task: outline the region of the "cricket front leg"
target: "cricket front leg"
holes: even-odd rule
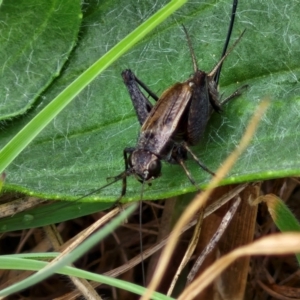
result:
[[[120,196],[117,198],[116,203],[120,203],[118,202],[126,195],[127,183],[127,177],[131,175],[132,173],[132,171],[130,167],[129,166],[128,158],[128,154],[130,155],[135,148],[126,148],[123,150],[124,162],[125,166],[125,170],[120,174],[116,176],[110,177],[107,178],[107,180],[113,179],[113,183],[117,181],[122,180],[122,188]],[[111,184],[110,182],[109,186]]]
[[[123,176],[122,181],[122,189],[121,194],[119,198],[120,200],[124,195],[125,197],[127,186],[127,177],[131,175],[132,174],[132,170],[129,165],[129,160],[128,155],[129,155],[136,149],[131,147],[132,148],[126,148],[123,150],[123,154],[125,167],[125,171],[123,172],[125,176]]]

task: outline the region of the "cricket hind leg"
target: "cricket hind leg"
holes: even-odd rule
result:
[[[222,112],[222,107],[228,103],[230,101],[240,96],[249,86],[250,85],[244,85],[240,87],[222,101],[218,99],[220,98],[220,97],[216,87],[216,83],[213,81],[209,83],[209,99],[212,106],[214,110],[215,111],[219,113]]]
[[[239,97],[247,88],[248,90],[249,85],[244,85],[240,87],[236,90],[230,95],[223,100],[224,101],[219,102],[221,106],[222,107],[227,104],[227,103],[233,99]]]
[[[141,126],[143,125],[153,107],[152,103],[151,103],[141,90],[140,86],[156,101],[158,100],[158,96],[149,89],[142,81],[137,78],[133,72],[129,69],[122,71],[122,76],[124,83],[126,86],[133,104],[138,120]]]
[[[210,82],[209,80],[208,87],[209,101],[214,111],[215,111],[218,113],[222,112],[222,105],[218,98],[220,98],[217,86],[217,83],[213,80],[211,80]]]
[[[136,76],[135,78],[137,82],[151,97],[157,102],[159,98],[150,88],[139,79]]]
[[[142,92],[139,87],[138,83],[134,74],[131,70],[128,69],[123,71],[121,75],[129,93],[134,108],[139,122],[141,126],[142,126],[149,114],[153,106],[149,100],[147,98]]]

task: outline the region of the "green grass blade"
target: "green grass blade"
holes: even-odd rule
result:
[[[300,232],[300,224],[299,222],[294,215],[285,202],[284,202],[278,197],[272,194],[267,195],[262,197],[263,201],[267,204],[268,210],[274,222],[278,229],[282,232]],[[297,257],[298,264],[300,264],[300,254],[296,254],[296,259]]]
[[[122,40],[85,71],[65,89],[48,105],[25,126],[9,143],[4,146],[0,152],[0,173],[4,171],[7,167],[18,155],[62,110],[94,79],[110,65],[159,24],[163,21],[186,2],[186,0],[173,0],[157,12]]]
[[[120,215],[115,218],[102,229],[91,236],[77,248],[73,251],[62,258],[53,264],[42,269],[38,272],[22,281],[18,283],[4,289],[0,292],[0,296],[7,296],[17,292],[35,284],[48,277],[62,268],[62,267],[72,263],[92,247],[116,229],[120,224],[126,220],[129,216],[136,208],[138,204],[134,204],[123,211]]]

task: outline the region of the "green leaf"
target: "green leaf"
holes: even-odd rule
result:
[[[186,38],[179,24],[183,24],[188,28],[201,70],[210,71],[220,57],[229,22],[232,2],[212,2],[206,3],[189,3],[151,33],[146,38],[93,81],[22,153],[7,169],[6,190],[15,190],[50,198],[74,199],[106,184],[106,177],[118,175],[124,168],[122,149],[136,145],[139,127],[129,96],[120,76],[122,70],[129,68],[155,92],[159,94],[176,82],[186,80],[193,71]],[[224,64],[220,84],[220,93],[227,95],[245,83],[251,86],[242,96],[228,104],[223,113],[214,115],[201,142],[193,149],[198,157],[212,170],[216,170],[237,144],[259,100],[266,95],[271,96],[272,103],[251,144],[223,183],[232,183],[300,174],[299,149],[298,111],[300,111],[298,58],[300,46],[298,17],[300,9],[297,1],[290,1],[288,7],[284,1],[269,2],[240,1],[232,39],[236,39],[245,27],[247,32]],[[25,116],[6,125],[1,136],[0,145],[4,145],[42,108],[89,66],[161,7],[163,3],[155,1],[142,2],[128,1],[125,7],[122,2],[102,1],[101,4],[86,4],[78,46],[73,52],[64,71],[43,94],[38,106]],[[164,164],[161,177],[153,182],[151,187],[145,187],[144,199],[156,199],[181,194],[195,189],[179,166]],[[121,184],[115,184],[88,198],[89,201],[115,201],[120,194]],[[204,172],[191,159],[186,163],[196,181],[202,185],[209,181],[210,176]],[[125,200],[139,199],[141,186],[133,177],[128,182],[128,191]]]
[[[106,53],[70,84],[46,106],[9,141],[0,151],[0,170],[3,170],[42,130],[65,106],[69,103],[99,74],[143,37],[164,20],[174,11],[184,4],[185,0],[177,0],[167,4],[129,34],[121,41]],[[58,204],[31,210],[30,213],[25,212],[18,214],[12,218],[7,218],[1,219],[0,226],[0,231],[8,231],[25,228],[29,228],[51,224],[59,221],[66,220],[83,215],[108,208],[112,204],[104,203],[96,203],[99,205],[88,205],[88,203],[77,206],[73,206],[74,210],[69,208],[62,203],[56,203]]]
[[[172,3],[170,3],[156,13],[106,53],[64,89],[45,107],[12,138],[0,151],[0,171],[2,172],[23,150],[66,106],[68,104],[103,71],[137,42],[183,4],[185,0],[177,0]]]
[[[0,17],[1,21],[0,26],[0,64],[1,68],[0,111],[0,120],[7,119],[25,112],[32,106],[40,95],[60,73],[62,68],[69,56],[76,43],[81,21],[81,12],[80,1],[76,1],[68,0],[64,1],[56,0],[47,1],[23,0],[17,2],[6,0],[1,7],[0,12]]]
[[[60,269],[57,273],[59,274],[72,276],[89,280],[121,289],[126,290],[139,295],[144,295],[146,288],[139,286],[136,284],[115,278],[99,274],[89,272],[79,269],[73,267],[65,266]],[[32,255],[31,254],[15,255],[5,255],[0,257],[0,265],[1,269],[5,269],[28,270],[36,271],[40,270],[44,267],[46,267],[48,263],[41,261],[35,260],[36,258],[43,259],[55,258],[59,253],[36,253]],[[151,299],[156,300],[170,300],[175,299],[154,291]],[[20,282],[16,284],[16,288],[18,288],[21,283]]]
[[[0,174],[0,193],[1,193],[5,179],[6,175],[5,177],[5,173],[1,173],[3,174]]]

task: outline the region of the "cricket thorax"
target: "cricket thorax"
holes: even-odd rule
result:
[[[135,149],[131,154],[129,158],[129,165],[135,175],[136,175],[143,181],[147,181],[151,179],[157,178],[161,173],[161,167],[162,167],[160,159],[154,154],[144,149]]]

